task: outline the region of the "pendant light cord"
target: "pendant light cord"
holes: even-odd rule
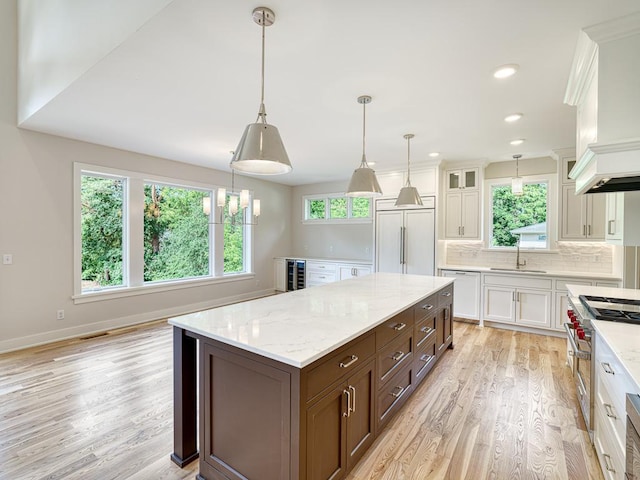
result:
[[[262,12],[262,33],[261,72],[261,98],[260,107],[258,115],[256,122],[261,118],[263,123],[266,124],[266,110],[264,104],[264,95],[265,73],[265,35],[266,15],[264,9]]]
[[[407,153],[408,151],[407,158],[407,179],[406,186],[410,187],[411,186],[410,179],[410,142],[411,138],[409,135],[407,138]]]
[[[366,123],[366,102],[363,102],[363,134],[362,147],[363,151],[362,158],[362,165],[366,167],[367,165],[365,150],[365,145]]]

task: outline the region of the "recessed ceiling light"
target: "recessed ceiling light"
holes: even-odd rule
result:
[[[518,71],[519,67],[517,64],[506,64],[508,65],[503,65],[495,69],[493,76],[500,79],[509,77],[513,75]]]
[[[440,153],[438,152],[431,152],[430,154],[429,152],[429,157],[436,157],[440,155]]]
[[[519,113],[514,113],[505,117],[504,120],[505,121],[509,123],[515,122],[522,118],[523,114]]]
[[[520,145],[524,142],[524,139],[516,139],[512,141],[511,140],[510,144],[515,146]]]

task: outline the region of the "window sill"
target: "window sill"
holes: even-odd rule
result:
[[[302,220],[301,224],[310,225],[326,225],[330,224],[334,225],[343,224],[363,224],[372,223],[372,218],[363,218],[361,219],[329,219],[307,220]]]
[[[114,288],[95,291],[90,291],[77,295],[72,296],[74,304],[81,304],[129,297],[143,295],[153,294],[175,290],[239,281],[250,279],[255,277],[255,273],[243,273],[239,274],[232,274],[222,277],[212,277],[174,281],[161,282],[139,286]]]

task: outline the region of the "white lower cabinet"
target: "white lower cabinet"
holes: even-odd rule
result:
[[[276,291],[285,292],[287,289],[287,280],[286,259],[282,258],[276,258],[274,261],[275,288]]]
[[[338,279],[343,280],[351,278],[364,276],[371,273],[371,267],[367,266],[359,265],[352,265],[344,264],[338,266]]]
[[[478,320],[480,317],[480,280],[481,276],[479,272],[475,272],[452,270],[442,270],[442,276],[446,277],[455,278],[454,285],[454,303],[453,308],[455,317]]]
[[[594,425],[594,444],[605,480],[625,480],[626,415],[625,405],[627,392],[637,392],[633,382],[624,369],[618,358],[596,332],[594,367],[595,374]]]

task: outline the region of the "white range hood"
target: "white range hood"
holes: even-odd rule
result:
[[[640,12],[583,29],[579,38],[564,100],[567,104],[577,106],[577,134],[576,149],[577,161],[569,176],[576,180],[576,194],[640,190]]]

